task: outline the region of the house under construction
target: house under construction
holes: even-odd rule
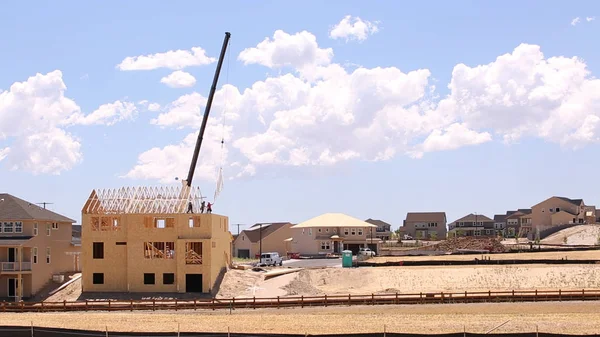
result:
[[[183,186],[179,187],[156,187],[123,188],[114,190],[94,190],[82,209],[82,292],[211,292],[215,284],[231,262],[231,249],[232,237],[229,231],[228,217],[207,213],[187,213],[191,201],[193,212],[198,212],[201,198],[199,190]]]
[[[232,240],[227,217],[210,213],[198,213],[203,198],[199,189],[191,186],[211,106],[230,35],[227,31],[206,105],[202,123],[194,151],[187,179],[178,187],[150,187],[124,188],[113,190],[94,190],[83,207],[82,214],[82,292],[213,292],[217,282],[231,262]],[[222,170],[219,170],[215,199],[222,188]]]

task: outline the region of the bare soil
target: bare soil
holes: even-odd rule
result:
[[[370,260],[370,262],[407,261],[426,261],[430,260],[443,261],[458,261],[479,259],[488,258],[492,260],[519,260],[542,259],[552,259],[556,260],[567,259],[571,260],[584,259],[591,259],[600,260],[600,250],[590,250],[586,251],[574,251],[542,252],[520,253],[476,254],[452,255],[422,256],[409,256],[387,257],[376,257]]]
[[[61,313],[0,313],[0,325],[7,325],[68,328],[104,331],[176,332],[179,324],[180,331],[211,332],[280,333],[315,334],[344,333],[393,332],[418,333],[440,333],[463,332],[484,333],[504,323],[495,333],[535,332],[537,327],[539,332],[573,334],[592,334],[600,332],[600,302],[566,302],[558,303],[547,302],[543,303],[459,304],[436,305],[316,308],[292,309],[235,310],[230,315],[228,310],[197,312],[193,311],[161,312]]]
[[[541,241],[541,243],[552,244],[581,245],[594,245],[598,244],[598,240],[600,236],[600,225],[584,225],[576,226],[562,230],[556,233],[549,236]],[[565,244],[564,240],[565,237],[567,239]]]

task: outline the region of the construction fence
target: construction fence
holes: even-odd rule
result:
[[[55,337],[60,336],[85,337],[83,336],[92,337],[146,336],[159,337],[159,336],[170,337],[181,336],[194,337],[304,337],[308,336],[331,337],[341,337],[345,336],[354,337],[425,337],[429,336],[450,337],[481,337],[486,336],[509,337],[559,337],[563,336],[567,337],[600,336],[599,334],[591,335],[572,335],[537,332],[519,333],[500,333],[502,334],[461,332],[442,334],[416,334],[394,333],[381,332],[375,333],[345,334],[294,334],[226,333],[182,332],[125,332],[101,331],[79,330],[35,327],[0,326],[0,337]]]
[[[525,290],[474,292],[446,292],[409,294],[397,293],[358,295],[338,295],[304,296],[266,298],[197,299],[189,300],[125,300],[110,301],[36,302],[0,302],[0,312],[42,312],[127,311],[188,310],[249,309],[303,307],[314,307],[369,305],[433,304],[472,303],[529,302],[560,301],[581,301],[600,300],[600,289],[560,290]]]

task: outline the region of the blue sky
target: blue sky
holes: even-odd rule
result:
[[[555,1],[362,2],[356,1],[251,2],[237,1],[215,3],[184,1],[75,2],[65,1],[58,3],[22,1],[2,4],[0,12],[0,124],[0,190],[34,202],[53,202],[50,208],[80,221],[81,208],[92,189],[172,183],[186,175],[192,153],[183,138],[194,136],[216,64],[190,65],[172,55],[179,68],[155,66],[150,70],[121,70],[117,67],[125,58],[201,47],[211,59],[218,56],[225,30],[233,33],[227,62],[224,66],[205,146],[200,154],[201,167],[194,182],[210,197],[215,191],[215,168],[224,165],[225,187],[215,204],[215,212],[228,215],[232,224],[278,221],[302,221],[325,212],[342,212],[364,219],[372,216],[399,226],[408,211],[446,211],[450,221],[473,211],[491,216],[511,209],[528,207],[554,194],[583,199],[590,205],[600,202],[594,183],[599,162],[600,104],[597,75],[600,71],[600,51],[594,37],[600,33],[600,4],[592,1],[565,2]],[[332,38],[334,27],[350,14],[350,25],[359,19],[368,24],[361,39],[351,37],[358,31],[339,28],[337,38]],[[160,81],[178,70],[195,77],[195,83],[182,81],[173,88]],[[227,153],[222,153],[217,144],[224,133]],[[186,104],[175,102],[186,94]],[[160,105],[159,109],[148,108],[151,103]]]

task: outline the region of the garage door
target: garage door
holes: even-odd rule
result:
[[[238,249],[238,258],[243,258],[247,259],[250,258],[250,250],[248,249]]]

